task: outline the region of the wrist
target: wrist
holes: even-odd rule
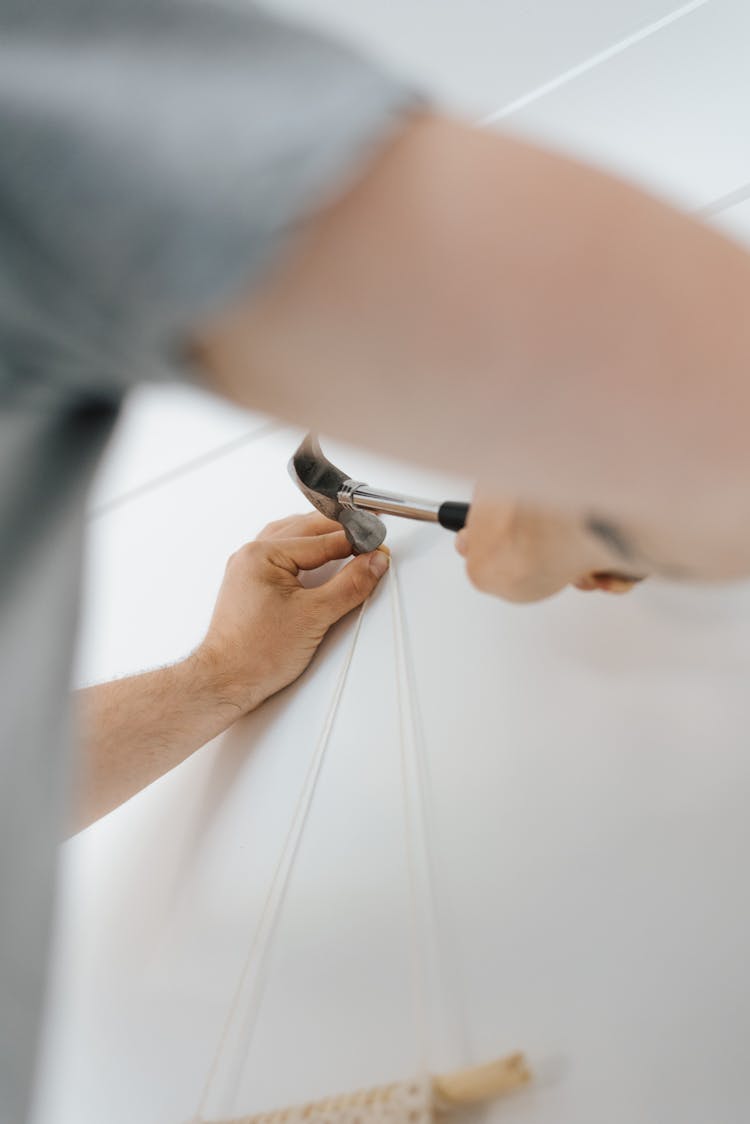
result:
[[[225,656],[205,640],[185,661],[192,684],[192,688],[201,699],[203,705],[209,707],[217,716],[228,720],[227,725],[258,707],[263,700],[262,693],[255,684],[247,682],[247,678],[231,667]]]

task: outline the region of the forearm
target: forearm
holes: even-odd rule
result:
[[[637,538],[635,547],[648,562],[682,561],[688,570],[720,576],[750,567],[750,449],[746,437],[750,408],[750,316],[750,258],[717,234],[609,177],[506,138],[484,134],[437,119],[419,121],[389,148],[359,185],[314,223],[263,291],[236,303],[202,332],[198,349],[216,385],[233,397],[317,428],[425,463],[486,479],[506,492],[540,505],[614,520]]]
[[[79,723],[80,753],[78,767],[74,830],[79,830],[113,809],[186,759],[192,753],[231,725],[243,712],[222,687],[209,663],[199,652],[172,666],[78,691],[76,695]]]

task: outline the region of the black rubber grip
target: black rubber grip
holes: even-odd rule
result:
[[[464,527],[468,517],[469,509],[469,503],[446,501],[441,504],[438,514],[438,520],[441,526],[449,530],[460,531]]]

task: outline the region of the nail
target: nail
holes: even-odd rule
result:
[[[457,551],[461,556],[465,556],[468,548],[468,532],[463,528],[456,536],[455,545]]]
[[[369,566],[371,572],[376,578],[381,578],[389,567],[389,556],[382,551],[376,549],[371,556]]]

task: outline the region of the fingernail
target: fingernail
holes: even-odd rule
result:
[[[371,556],[369,566],[371,573],[378,578],[382,577],[388,568],[389,564],[389,556],[382,551],[376,549]]]
[[[455,546],[457,551],[460,555],[465,556],[468,548],[468,534],[465,529],[458,532],[455,542]]]
[[[615,579],[609,579],[606,583],[603,582],[600,587],[607,592],[615,594],[620,594],[628,592],[633,588],[633,583],[625,580]]]

